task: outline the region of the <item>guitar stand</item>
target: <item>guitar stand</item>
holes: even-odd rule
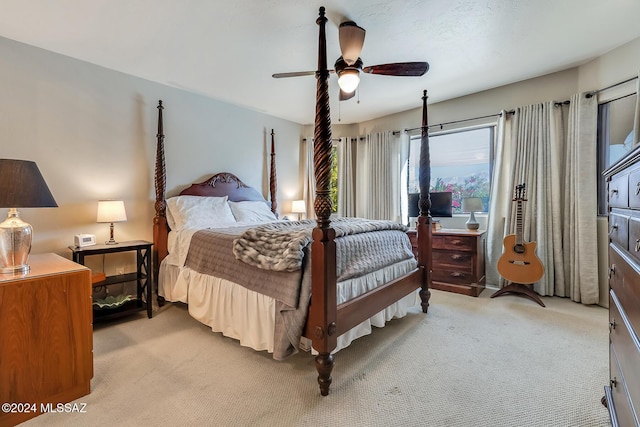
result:
[[[500,289],[490,296],[492,298],[497,297],[503,295],[507,293],[519,294],[527,297],[531,299],[536,302],[543,307],[546,307],[537,293],[530,288],[523,284],[516,283],[512,283]]]

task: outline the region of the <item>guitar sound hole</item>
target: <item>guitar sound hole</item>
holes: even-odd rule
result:
[[[515,252],[519,254],[523,254],[525,252],[525,248],[524,245],[515,245],[514,248],[514,252]]]

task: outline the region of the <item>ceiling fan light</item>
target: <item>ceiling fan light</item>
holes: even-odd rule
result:
[[[343,91],[347,93],[351,93],[355,91],[359,84],[359,73],[357,69],[344,69],[340,74],[338,80],[338,84]]]

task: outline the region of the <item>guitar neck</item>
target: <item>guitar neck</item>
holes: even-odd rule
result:
[[[523,245],[523,213],[522,200],[518,198],[517,202],[516,221],[516,245]]]

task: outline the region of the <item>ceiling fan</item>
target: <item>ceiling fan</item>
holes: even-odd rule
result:
[[[339,42],[342,55],[335,61],[334,70],[328,70],[338,75],[338,82],[340,89],[339,101],[347,100],[353,97],[360,81],[360,70],[364,73],[392,76],[423,76],[428,70],[430,65],[426,62],[407,62],[383,64],[363,67],[363,62],[360,56],[364,42],[365,30],[352,21],[347,21],[340,24],[339,29]],[[303,71],[299,72],[278,73],[271,75],[275,78],[281,78],[314,75],[316,71]]]

